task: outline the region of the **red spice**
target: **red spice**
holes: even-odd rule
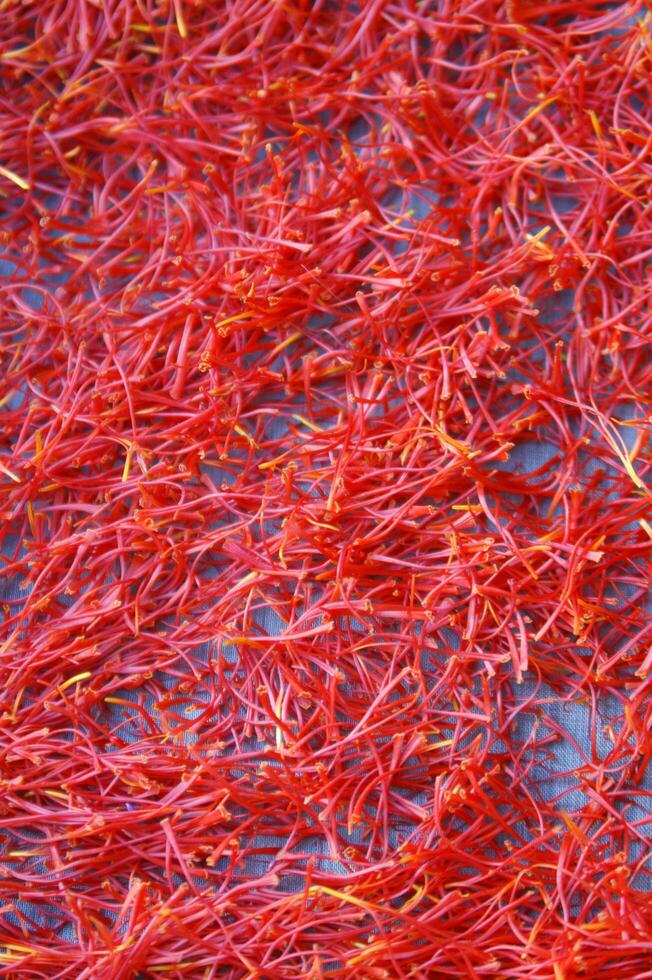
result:
[[[650,20],[643,3],[382,0],[360,3],[72,2],[5,6],[0,21],[0,245],[9,269],[0,291],[0,532],[4,605],[0,747],[2,853],[0,955],[6,977],[231,977],[644,977],[652,954],[649,854],[652,630],[649,607],[651,541],[649,279]]]

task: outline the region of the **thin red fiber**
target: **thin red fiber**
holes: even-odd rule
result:
[[[497,0],[2,0],[0,8],[0,575],[4,605],[0,643],[0,974],[7,978],[243,978],[516,978],[561,980],[652,977],[652,619],[650,615],[652,350],[652,21],[643,2]]]

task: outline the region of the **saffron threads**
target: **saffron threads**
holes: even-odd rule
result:
[[[643,2],[457,0],[289,1],[50,0],[37,5],[0,3],[0,261],[0,518],[2,605],[0,720],[0,972],[8,978],[250,978],[645,978],[652,956],[651,868],[652,630],[649,601],[652,513],[650,298],[651,20]]]

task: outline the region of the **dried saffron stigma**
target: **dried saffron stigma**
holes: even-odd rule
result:
[[[652,959],[652,623],[651,278],[652,20],[644,2],[501,0],[217,0],[7,0],[0,4],[0,583],[2,594],[0,725],[0,972],[3,977],[108,980],[157,977],[246,980],[505,978],[540,980],[649,977]]]

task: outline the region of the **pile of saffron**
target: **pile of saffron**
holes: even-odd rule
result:
[[[511,0],[5,0],[0,5],[0,586],[2,590],[0,722],[0,970],[5,978],[257,978],[643,978],[652,976],[652,617],[650,613],[652,346],[652,20],[643,2]]]

